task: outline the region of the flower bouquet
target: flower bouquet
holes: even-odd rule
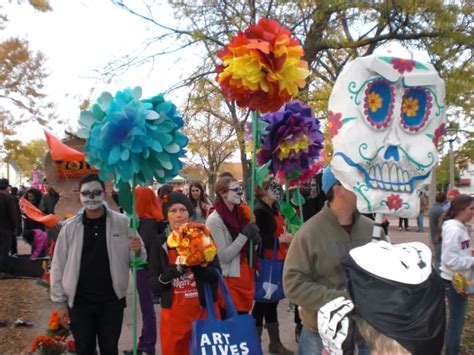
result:
[[[205,266],[214,259],[217,252],[217,248],[211,236],[210,230],[203,224],[196,222],[189,222],[182,225],[178,230],[171,232],[167,238],[167,244],[169,247],[176,248],[178,255],[177,264],[189,266]]]
[[[70,330],[66,328],[61,324],[58,310],[53,310],[48,322],[47,335],[40,335],[35,338],[32,344],[31,352],[43,355],[57,355],[69,353],[75,353],[75,343],[73,339],[67,340],[67,339],[70,334]]]

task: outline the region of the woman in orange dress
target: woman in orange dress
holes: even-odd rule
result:
[[[218,250],[218,255],[224,278],[235,306],[239,313],[249,313],[252,307],[255,288],[254,285],[254,272],[248,263],[248,256],[249,250],[248,241],[253,240],[255,247],[260,241],[260,237],[258,228],[254,222],[249,221],[249,213],[244,209],[248,206],[241,205],[242,199],[242,189],[239,182],[231,177],[226,176],[220,178],[216,185],[216,191],[217,195],[215,205],[215,210],[211,213],[206,221],[206,226],[210,229]]]
[[[172,192],[163,200],[168,201],[163,204],[163,214],[169,224],[164,233],[159,235],[152,247],[150,259],[149,275],[149,283],[152,289],[160,292],[161,296],[160,331],[161,354],[165,355],[184,354],[189,354],[192,322],[198,318],[206,318],[204,291],[204,283],[211,283],[213,301],[217,301],[217,278],[213,268],[219,269],[219,264],[217,258],[207,267],[198,266],[184,267],[176,265],[177,253],[176,249],[167,246],[167,237],[171,231],[177,230],[182,225],[188,222],[194,211],[190,201],[182,192]]]

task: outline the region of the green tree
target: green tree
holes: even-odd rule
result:
[[[15,133],[15,128],[28,121],[34,120],[42,125],[46,125],[54,116],[49,112],[53,105],[45,100],[45,96],[42,92],[43,86],[43,82],[47,75],[44,68],[45,58],[43,54],[39,52],[35,53],[29,49],[27,41],[19,38],[7,38],[0,41],[0,139]],[[29,0],[29,4],[37,10],[41,12],[52,10],[47,0]],[[5,11],[4,6],[0,6],[0,30],[6,27],[8,20],[7,16],[1,13]],[[19,4],[25,1],[18,1]]]
[[[45,140],[38,139],[30,141],[29,143],[25,144],[18,140],[12,140],[6,139],[4,143],[4,148],[5,156],[4,161],[8,163],[15,162],[23,175],[30,176],[32,171],[35,167],[43,167],[45,156],[48,150]]]
[[[186,87],[196,91],[196,82],[207,80],[209,89],[220,92],[214,80],[217,61],[216,53],[239,31],[261,18],[272,18],[289,28],[302,43],[311,72],[306,89],[299,95],[315,109],[317,117],[325,118],[328,98],[335,80],[346,63],[356,57],[372,54],[376,48],[395,41],[404,45],[428,51],[440,74],[447,79],[448,88],[447,105],[461,105],[466,113],[472,109],[472,73],[473,1],[463,0],[447,4],[440,0],[423,1],[419,0],[354,1],[338,0],[281,0],[243,1],[202,0],[198,3],[185,0],[169,0],[175,14],[174,27],[158,20],[160,11],[157,5],[147,5],[147,12],[142,13],[134,8],[131,1],[112,0],[116,5],[145,20],[156,29],[157,35],[146,42],[145,55],[129,56],[112,64],[105,72],[114,73],[116,69],[122,69],[152,61],[158,56],[190,47],[200,53],[201,62],[187,78],[176,84],[174,88]],[[221,116],[230,120],[238,138],[245,181],[249,175],[242,140],[244,123],[249,113],[238,109],[221,94]]]

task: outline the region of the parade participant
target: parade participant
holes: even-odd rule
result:
[[[10,194],[14,201],[15,207],[15,213],[17,221],[16,228],[12,237],[11,253],[12,257],[17,255],[17,236],[21,236],[23,232],[22,225],[22,219],[21,210],[19,204],[18,188],[16,187],[11,187]]]
[[[32,247],[31,258],[32,260],[38,258],[46,256],[48,249],[48,238],[46,232],[39,229],[35,229],[33,230],[28,230],[23,233],[23,239]]]
[[[39,209],[45,213],[46,214],[54,214],[55,212],[55,207],[60,197],[59,193],[50,185],[48,183],[45,187],[45,192],[43,196],[39,205]]]
[[[424,215],[428,210],[428,201],[423,191],[420,191],[419,194],[420,202],[419,200],[420,206],[419,213],[417,217],[417,228],[418,226],[417,232],[424,232]]]
[[[195,212],[194,217],[193,215],[193,220],[204,223],[209,213],[209,211],[212,205],[208,198],[205,196],[205,192],[202,183],[198,181],[194,181],[189,184],[189,192],[188,196],[194,208]]]
[[[241,205],[243,192],[240,183],[231,177],[226,176],[221,178],[217,181],[216,188],[217,197],[215,203],[215,211],[211,213],[206,222],[206,226],[210,229],[214,240],[218,249],[218,255],[224,278],[237,311],[241,313],[247,313],[251,310],[253,303],[253,298],[255,289],[254,284],[254,273],[248,262],[249,245],[247,241],[252,240],[255,246],[259,243],[261,239],[257,225],[250,220],[250,214],[247,206]]]
[[[429,216],[429,224],[431,241],[433,245],[435,258],[436,267],[438,270],[440,265],[441,249],[441,236],[440,234],[441,218],[444,212],[444,208],[443,207],[446,201],[446,193],[442,192],[438,192],[435,197],[435,202],[429,210],[428,214]]]
[[[121,331],[129,277],[129,267],[131,260],[131,251],[135,252],[140,260],[146,260],[146,252],[139,236],[132,237],[128,218],[104,206],[105,185],[95,173],[82,178],[79,184],[79,196],[83,209],[75,216],[67,220],[62,227],[54,251],[51,270],[51,299],[59,310],[61,322],[66,325],[70,321],[70,327],[76,343],[77,354],[95,354],[97,340],[101,354],[118,354],[118,342]]]
[[[136,207],[137,215],[140,219],[138,231],[144,243],[147,254],[150,258],[152,246],[158,235],[164,231],[160,227],[160,223],[163,219],[162,209],[157,197],[152,189],[148,188],[136,187]],[[157,328],[156,317],[153,300],[154,296],[152,291],[148,283],[149,270],[147,265],[137,271],[137,286],[140,305],[142,316],[142,329],[138,344],[138,352],[142,354],[155,354],[155,346],[157,338]],[[128,350],[123,353],[133,355],[133,350]]]
[[[37,189],[33,187],[30,187],[26,192],[24,196],[31,204],[38,208],[40,206],[42,198],[42,193]],[[41,223],[33,220],[26,216],[24,216],[24,231],[29,230],[38,229],[45,230],[45,226]]]
[[[317,315],[318,309],[329,301],[341,296],[348,297],[345,287],[346,278],[341,264],[343,259],[352,248],[363,245],[370,242],[373,228],[373,221],[359,213],[356,208],[356,195],[341,185],[332,172],[330,167],[326,167],[323,172],[322,183],[322,188],[328,199],[323,209],[317,214],[303,224],[290,245],[284,267],[284,274],[283,279],[285,294],[290,301],[300,306],[300,315],[303,325],[299,343],[299,355],[320,354],[323,350],[323,345],[317,329]]]
[[[14,201],[8,192],[9,183],[8,179],[1,178],[0,181],[0,273],[6,273],[8,270],[8,256],[10,251],[12,239],[14,237],[14,233],[17,228],[17,219]]]
[[[447,200],[443,207],[445,212],[446,211],[449,209],[449,208],[453,199],[460,195],[460,191],[456,188],[452,188],[447,194]]]
[[[163,204],[163,213],[169,224],[169,228],[163,233],[158,236],[152,247],[150,259],[149,274],[149,285],[155,291],[159,291],[161,296],[160,332],[161,354],[165,355],[182,354],[189,354],[189,349],[191,338],[191,328],[193,320],[206,317],[205,301],[203,288],[204,282],[211,283],[213,298],[217,301],[217,277],[212,268],[219,268],[217,257],[208,267],[194,266],[190,268],[177,265],[177,250],[167,246],[167,238],[171,231],[177,231],[179,227],[188,222],[193,212],[193,208],[188,198],[180,192],[172,192],[164,198],[168,201]]]
[[[446,295],[448,302],[448,319],[445,338],[445,350],[446,354],[455,355],[460,353],[461,336],[463,329],[465,316],[468,300],[467,295],[459,294],[454,288],[452,284],[453,276],[455,272],[459,272],[465,275],[468,280],[472,280],[472,268],[474,265],[474,258],[472,254],[471,239],[466,225],[472,218],[474,214],[474,199],[470,196],[461,194],[453,199],[443,221],[441,235],[442,240],[441,255],[441,276],[445,284]]]
[[[273,178],[263,184],[262,188],[257,187],[255,193],[256,197],[255,212],[256,223],[259,229],[262,240],[262,245],[265,258],[270,259],[272,258],[274,243],[277,243],[277,260],[284,260],[292,235],[286,232],[283,216],[279,212],[276,203],[281,197],[282,193],[282,187]],[[263,329],[263,321],[265,318],[265,327],[268,332],[270,340],[268,351],[271,353],[282,354],[293,354],[293,352],[284,347],[280,339],[279,327],[277,309],[279,302],[260,302],[256,301],[252,310],[252,314],[256,321],[257,331],[260,337]]]
[[[394,245],[381,241],[352,249],[343,264],[347,274],[347,289],[351,299],[338,298],[321,307],[318,313],[318,328],[326,349],[333,355],[351,353],[357,332],[362,336],[372,354],[416,354],[438,355],[442,352],[446,313],[445,310],[443,282],[437,273],[431,269],[431,249],[422,243],[417,242]]]

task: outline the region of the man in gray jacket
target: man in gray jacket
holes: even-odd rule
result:
[[[291,242],[284,265],[283,283],[286,297],[292,302],[300,306],[300,315],[303,325],[299,343],[299,355],[306,355],[321,354],[323,350],[323,344],[317,328],[317,315],[319,308],[328,302],[342,296],[349,299],[345,286],[346,278],[342,263],[343,258],[354,248],[370,242],[373,228],[373,221],[361,215],[356,209],[356,197],[354,193],[344,188],[336,179],[329,166],[323,171],[322,188],[328,199],[322,210],[317,214],[304,223]]]
[[[76,343],[77,355],[95,354],[97,340],[101,354],[118,354],[118,341],[120,336],[129,277],[129,267],[131,260],[131,250],[141,259],[146,261],[146,252],[139,236],[132,237],[132,232],[128,226],[128,218],[104,206],[105,185],[97,175],[93,174],[84,177],[79,183],[80,200],[83,207],[80,212],[65,223],[59,234],[52,261],[51,274],[51,298],[60,310],[60,320],[65,326],[69,324]]]

